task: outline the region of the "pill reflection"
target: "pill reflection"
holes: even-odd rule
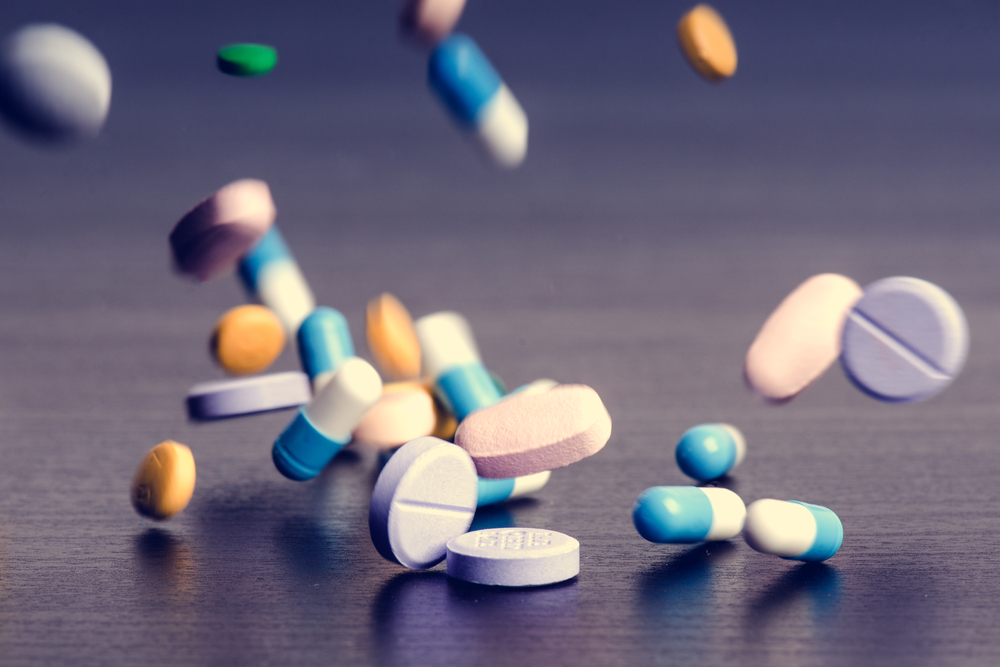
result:
[[[150,528],[135,538],[134,551],[144,584],[159,596],[179,602],[189,602],[194,597],[196,566],[194,555],[190,547],[180,538],[167,531],[157,528]]]
[[[479,586],[451,579],[442,572],[407,572],[396,576],[384,585],[372,607],[373,642],[378,664],[410,664],[433,665],[458,664],[493,664],[497,655],[509,654],[512,648],[522,645],[524,637],[534,635],[541,626],[555,636],[572,634],[578,622],[579,595],[577,581],[536,588],[512,588]],[[546,647],[534,645],[531,653],[544,665]]]

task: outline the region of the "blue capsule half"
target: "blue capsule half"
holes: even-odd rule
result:
[[[336,309],[322,306],[316,308],[300,325],[297,335],[298,348],[303,370],[312,381],[321,374],[336,371],[346,359],[355,355],[355,350],[346,318]]]
[[[479,361],[455,366],[440,375],[435,384],[436,392],[456,418],[460,422],[473,411],[493,405],[501,399],[503,395],[486,368]]]
[[[726,424],[710,423],[693,427],[685,432],[678,443],[675,454],[678,466],[687,475],[701,482],[717,479],[727,474],[741,462],[745,454],[745,446],[742,434],[733,426]]]
[[[661,486],[648,488],[635,501],[632,512],[634,525],[641,536],[651,542],[681,544],[730,539],[742,531],[746,516],[746,509],[741,499],[733,492],[723,488],[704,488],[684,486]]]
[[[456,33],[441,42],[431,55],[428,68],[428,79],[431,86],[456,120],[469,126],[475,126],[483,110],[498,92],[503,80],[473,39],[463,34]]]

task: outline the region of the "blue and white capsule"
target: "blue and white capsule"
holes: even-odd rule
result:
[[[477,506],[481,507],[487,505],[503,502],[507,500],[528,495],[541,489],[546,485],[551,475],[551,471],[544,471],[539,473],[513,478],[498,479],[478,478],[478,497]]]
[[[292,480],[303,481],[315,477],[351,439],[351,435],[364,415],[377,403],[382,394],[382,382],[376,370],[367,362],[357,357],[351,357],[345,361],[321,390],[315,395],[310,403],[301,409],[296,417],[275,441],[272,452],[273,462],[282,474]]]
[[[659,486],[646,489],[635,501],[632,512],[634,525],[641,536],[649,541],[657,543],[682,544],[725,540],[738,536],[743,529],[747,513],[746,507],[738,495],[726,488],[682,486]]]
[[[436,393],[460,423],[471,412],[492,405],[501,399],[503,394],[481,361],[471,328],[466,319],[457,313],[446,311],[420,317],[414,324],[421,347],[423,371],[433,380]]]
[[[309,377],[312,383],[314,393],[319,392],[348,358],[355,356],[355,349],[347,321],[341,311],[320,305],[300,325],[297,335],[298,349],[303,370]]]
[[[463,34],[456,33],[440,42],[431,55],[428,68],[429,84],[457,123],[471,131],[488,156],[500,167],[515,168],[523,162],[527,152],[528,120],[522,108],[485,55],[471,38]]]
[[[240,261],[239,274],[247,290],[251,295],[273,311],[282,323],[289,337],[295,336],[302,322],[316,308],[315,300],[310,288],[276,225],[272,225],[269,230],[261,239]]]
[[[732,425],[721,423],[709,423],[693,427],[685,432],[678,443],[675,454],[677,463],[683,473],[701,482],[717,479],[727,474],[741,463],[745,457],[746,451],[745,439],[740,431]]]
[[[759,552],[793,560],[816,562],[823,561],[833,556],[840,548],[843,538],[843,526],[838,516],[828,508],[799,501],[783,501],[772,499],[762,499],[754,502],[748,507],[744,535],[745,540],[749,546]]]

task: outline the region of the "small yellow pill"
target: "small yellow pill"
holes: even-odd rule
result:
[[[368,345],[377,365],[384,375],[393,380],[411,380],[420,376],[421,349],[410,314],[398,299],[389,293],[384,293],[368,303],[366,314],[366,330]]]
[[[680,21],[677,28],[681,50],[697,72],[710,81],[719,82],[733,75],[737,67],[737,56],[736,47],[730,31],[723,18],[710,5],[700,4],[689,11]]]
[[[145,457],[137,469],[131,488],[131,498],[133,506],[141,515],[158,520],[165,520],[182,511],[190,501],[194,489],[196,476],[194,459],[190,449],[186,446],[173,441],[167,440],[154,447]]]
[[[247,375],[261,372],[271,365],[280,354],[285,345],[286,337],[284,329],[280,321],[272,311],[262,305],[243,305],[230,310],[222,316],[216,325],[211,338],[210,349],[213,357],[222,368],[233,375]]]

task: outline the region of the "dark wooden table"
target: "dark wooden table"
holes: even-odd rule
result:
[[[32,19],[60,20],[88,34],[107,55],[116,78],[111,117],[100,141],[65,151],[43,150],[0,135],[0,664],[337,664],[434,665],[493,664],[988,665],[1000,663],[1000,452],[999,117],[997,12],[985,2],[958,6],[767,3],[718,3],[741,43],[740,73],[715,88],[694,78],[676,52],[672,30],[682,5],[592,3],[472,2],[463,25],[495,60],[532,119],[529,160],[517,173],[497,173],[477,159],[425,90],[423,57],[396,43],[389,3],[177,3],[152,9],[124,2],[14,2],[0,13],[4,33]],[[366,519],[378,463],[372,452],[345,450],[317,480],[298,484],[280,477],[270,461],[271,442],[293,416],[288,411],[200,425],[187,422],[182,401],[190,385],[222,376],[207,357],[207,337],[218,315],[246,299],[234,277],[197,285],[170,274],[166,238],[174,222],[198,200],[232,179],[262,177],[272,185],[282,229],[321,303],[343,310],[364,356],[364,304],[382,291],[393,291],[416,315],[453,308],[472,321],[485,362],[512,387],[541,377],[590,384],[601,394],[614,420],[612,439],[601,453],[561,471],[535,497],[481,510],[476,527],[512,525],[557,529],[581,540],[581,574],[574,582],[536,590],[487,589],[449,581],[442,569],[413,573],[380,559],[371,544]],[[966,369],[950,389],[923,405],[882,405],[854,391],[836,366],[794,402],[777,408],[758,403],[741,384],[742,356],[766,315],[799,281],[824,270],[844,273],[864,284],[889,275],[914,275],[943,285],[965,308],[973,339]],[[685,547],[647,544],[631,526],[630,504],[649,485],[689,483],[673,461],[673,447],[684,429],[705,421],[731,421],[748,436],[748,459],[725,483],[744,499],[793,498],[830,506],[845,524],[843,549],[825,564],[800,564],[758,554],[740,541]],[[186,512],[161,525],[140,518],[128,504],[128,482],[144,452],[167,437],[190,445],[199,468],[196,492]],[[281,59],[273,75],[238,81],[213,71],[214,49],[241,39],[274,43]],[[274,369],[298,367],[287,350]]]

